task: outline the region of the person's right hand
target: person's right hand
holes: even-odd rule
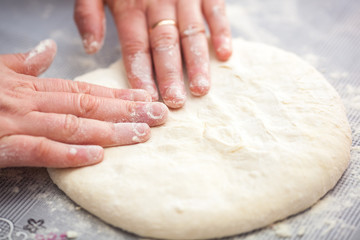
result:
[[[210,61],[207,37],[205,33],[205,24],[203,20],[204,16],[210,31],[211,40],[217,59],[224,62],[229,59],[232,53],[231,34],[230,25],[225,13],[225,0],[76,0],[74,15],[76,24],[83,41],[84,48],[88,54],[96,53],[102,46],[105,34],[105,8],[106,4],[112,13],[116,25],[121,46],[122,56],[129,83],[132,88],[148,90],[154,101],[159,100],[159,93],[165,104],[171,108],[180,108],[184,106],[187,96],[183,74],[183,65],[186,66],[189,89],[193,96],[204,96],[209,92],[211,84],[209,67]]]
[[[51,40],[45,40],[30,52],[24,54],[0,55],[0,168],[15,166],[60,167],[74,167],[93,164],[102,160],[104,153],[102,147],[132,144],[146,141],[150,136],[150,127],[162,124],[166,121],[168,110],[164,104],[157,102],[151,102],[151,96],[143,90],[112,89],[90,84],[68,80],[36,77],[47,69],[51,63],[56,53],[56,44]]]

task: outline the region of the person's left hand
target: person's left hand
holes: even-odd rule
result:
[[[8,54],[0,55],[0,168],[25,166],[46,167],[76,167],[94,164],[100,162],[104,156],[104,147],[119,146],[144,142],[150,138],[150,127],[163,124],[167,120],[168,109],[163,103],[151,102],[151,97],[145,90],[123,89],[113,89],[87,83],[55,78],[42,78],[36,77],[49,67],[56,53],[56,43],[51,40],[44,40],[37,47],[26,53]]]
[[[207,94],[210,88],[208,43],[205,33],[205,28],[203,20],[204,15],[210,30],[212,43],[214,47],[217,58],[224,61],[230,57],[232,51],[230,26],[225,15],[225,4],[223,0],[106,0],[76,0],[75,13],[75,20],[83,40],[83,44],[87,53],[96,53],[101,47],[104,39],[105,29],[104,4],[107,4],[112,12],[117,28],[122,50],[125,67],[130,85],[134,88],[146,89],[154,100],[158,100],[159,96],[154,79],[153,69],[154,65],[158,87],[163,100],[168,107],[177,108],[182,107],[186,100],[186,92],[184,87],[181,54],[182,50],[187,70],[190,92],[197,97]]]

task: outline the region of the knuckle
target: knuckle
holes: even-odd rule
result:
[[[89,84],[82,82],[70,82],[69,85],[70,83],[72,87],[71,88],[74,93],[79,93],[90,94],[91,92],[91,88]]]
[[[18,107],[15,102],[14,104],[9,97],[9,96],[4,95],[0,95],[0,113],[2,114],[6,113],[10,113],[14,111],[14,109],[17,109]]]
[[[145,1],[139,0],[136,1],[132,0],[120,0],[122,1],[114,0],[109,0],[107,4],[108,4],[110,8],[114,15],[123,16],[121,17],[131,16],[136,17],[140,17],[144,18],[146,14],[144,14],[147,4]]]
[[[122,51],[127,55],[134,55],[138,53],[139,52],[147,53],[149,52],[147,44],[145,41],[138,39],[136,39],[132,41],[127,41],[123,43],[122,44]]]
[[[180,69],[169,63],[165,63],[165,74],[164,78],[165,78],[167,82],[177,81],[181,75],[180,70]]]
[[[9,136],[14,133],[15,133],[17,128],[16,124],[14,120],[8,117],[2,116],[0,116],[0,139],[4,137],[5,136]],[[0,112],[1,110],[1,104],[0,106]]]
[[[115,90],[111,91],[112,97],[116,99],[128,100],[132,100],[133,99],[132,96],[133,96],[132,91],[130,91],[126,89],[113,89]]]
[[[23,90],[27,91],[29,90],[36,91],[36,88],[33,82],[29,81],[17,81],[16,88],[15,90],[21,90],[19,91]]]
[[[178,36],[172,32],[161,32],[157,34],[153,34],[153,35],[151,39],[151,45],[153,50],[156,51],[162,51],[171,49],[175,47],[178,43]]]
[[[182,39],[188,37],[197,35],[201,34],[205,34],[205,28],[203,23],[197,22],[193,22],[189,24],[183,29],[182,29],[181,33],[181,37]]]
[[[37,91],[35,83],[24,76],[20,76],[12,75],[11,73],[9,81],[9,83],[4,87],[11,91],[15,93],[27,91]],[[6,77],[9,78],[9,76]]]
[[[73,115],[69,114],[65,116],[63,130],[63,134],[65,138],[69,140],[73,138],[77,135],[80,124],[80,119]]]
[[[195,20],[193,21],[192,21],[187,25],[185,25],[186,29],[184,30],[192,31],[192,30],[194,31],[203,30],[205,27],[203,23]]]
[[[0,113],[8,113],[12,114],[17,113],[23,113],[27,112],[31,109],[37,109],[33,100],[36,98],[36,93],[34,89],[34,85],[30,82],[25,81],[21,80],[14,80],[14,81],[10,83],[1,90],[0,99]]]
[[[99,105],[99,101],[98,98],[95,97],[87,94],[82,94],[81,92],[78,97],[78,103],[79,113],[82,115],[87,115],[92,114],[97,111]]]
[[[136,116],[136,103],[131,101],[126,101],[125,104],[125,114],[126,114],[125,118],[129,120],[127,121],[131,121],[131,122],[135,120]]]

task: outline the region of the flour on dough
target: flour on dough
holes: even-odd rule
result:
[[[262,44],[235,39],[233,57],[227,62],[219,62],[212,57],[211,64],[212,87],[209,94],[200,98],[189,95],[184,109],[169,112],[169,118],[166,124],[152,129],[152,137],[147,143],[106,149],[104,161],[94,166],[72,169],[48,169],[52,180],[73,200],[87,210],[110,224],[145,237],[180,239],[193,239],[214,238],[234,235],[262,227],[301,211],[312,205],[334,186],[346,168],[350,157],[351,135],[344,108],[337,93],[316,70],[293,54]],[[121,61],[106,69],[100,69],[80,77],[76,80],[100,84],[110,87],[128,88]]]

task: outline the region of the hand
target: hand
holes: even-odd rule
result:
[[[164,104],[156,102],[152,104],[150,95],[145,90],[117,90],[70,80],[37,78],[37,76],[48,68],[56,54],[56,44],[51,40],[45,40],[30,52],[24,54],[0,55],[0,167],[21,166],[66,167],[75,167],[97,163],[103,159],[103,146],[114,146],[144,142],[151,136],[149,126],[155,126],[165,122],[168,110]]]
[[[196,96],[206,95],[210,88],[209,63],[208,46],[202,14],[203,13],[209,26],[212,42],[218,59],[224,61],[230,57],[232,51],[230,26],[225,15],[225,5],[223,0],[91,0],[77,0],[75,8],[75,20],[83,40],[83,44],[87,53],[95,53],[102,47],[105,31],[104,2],[110,7],[116,24],[121,45],[125,67],[130,85],[134,88],[145,89],[150,93],[154,102],[159,98],[154,79],[152,60],[154,65],[158,87],[165,104],[172,108],[178,108],[184,105],[186,98],[186,93],[184,87],[181,54],[182,50],[187,70],[190,92]]]

